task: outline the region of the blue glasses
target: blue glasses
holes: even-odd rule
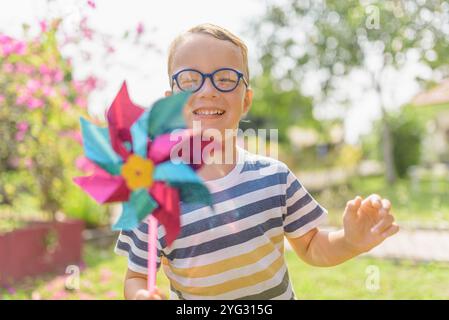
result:
[[[194,69],[185,69],[181,70],[172,76],[172,90],[175,83],[181,91],[191,91],[194,93],[201,89],[207,77],[208,79],[209,77],[214,87],[221,92],[229,92],[234,90],[239,84],[242,78],[246,87],[248,87],[248,83],[243,74],[235,69],[229,68],[221,68],[211,73],[206,74]]]

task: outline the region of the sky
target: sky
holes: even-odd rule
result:
[[[52,6],[47,6],[47,0],[18,0],[12,1],[0,0],[0,31],[16,37],[22,36],[22,23],[26,22],[37,28],[39,20],[49,16],[63,14],[70,25],[70,20],[79,21],[80,9],[86,12],[94,29],[120,37],[125,29],[134,30],[140,21],[144,24],[146,32],[145,37],[150,40],[158,50],[134,50],[121,42],[114,43],[115,49],[114,64],[106,66],[94,59],[88,63],[74,60],[75,69],[80,77],[84,74],[93,73],[106,80],[106,85],[103,90],[94,93],[89,101],[89,112],[95,116],[101,115],[111,103],[123,81],[127,81],[129,93],[133,101],[144,106],[149,106],[156,100],[163,97],[165,91],[169,89],[166,68],[168,46],[177,35],[197,24],[208,22],[222,26],[234,32],[244,40],[249,48],[250,71],[258,70],[257,57],[257,46],[245,31],[251,19],[263,14],[266,1],[248,0],[230,0],[222,1],[200,0],[183,1],[179,0],[152,1],[136,0],[95,0],[96,9],[88,8],[86,0],[52,0]],[[371,122],[380,116],[380,111],[377,107],[377,102],[372,93],[354,89],[353,82],[364,82],[363,76],[355,76],[341,88],[351,93],[352,103],[345,117],[345,137],[347,142],[355,143],[361,133],[369,131]],[[422,71],[413,64],[403,73],[389,76],[384,82],[394,90],[393,95],[396,99],[392,106],[407,102],[420,90],[415,83],[408,81],[409,75]],[[341,116],[340,109],[331,103],[324,107],[316,114],[320,117]],[[311,84],[311,91],[321,90],[318,86]]]

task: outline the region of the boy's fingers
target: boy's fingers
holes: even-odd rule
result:
[[[376,233],[381,233],[388,229],[393,223],[394,222],[394,218],[393,215],[389,214],[388,214],[380,220],[371,230],[371,232]]]
[[[356,216],[359,208],[360,208],[362,201],[361,197],[357,196],[356,198],[347,202],[346,207],[346,213],[352,215],[352,216]]]
[[[380,209],[382,206],[381,198],[380,196],[376,194],[373,194],[369,196],[371,206],[376,209]]]
[[[387,210],[390,210],[391,208],[391,202],[387,199],[382,199],[382,207]]]
[[[387,230],[383,232],[381,236],[384,238],[387,238],[397,233],[399,230],[400,229],[398,225],[396,224],[392,224]]]
[[[136,292],[135,299],[138,300],[146,300],[150,299],[150,292],[146,290],[142,289]]]

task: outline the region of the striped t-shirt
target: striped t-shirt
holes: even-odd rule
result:
[[[294,299],[295,295],[291,285],[284,257],[284,236],[294,238],[301,236],[319,225],[326,217],[327,211],[316,202],[285,164],[277,160],[253,154],[237,146],[238,162],[232,171],[222,178],[205,182],[211,193],[215,212],[205,205],[181,203],[181,233],[170,247],[166,247],[164,226],[159,225],[158,229],[157,268],[161,265],[170,282],[170,299]],[[128,268],[135,272],[147,274],[147,237],[148,227],[146,223],[142,223],[132,231],[121,231],[114,252],[128,257]]]

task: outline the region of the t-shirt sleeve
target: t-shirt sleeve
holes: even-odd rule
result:
[[[288,169],[286,181],[285,206],[283,216],[283,227],[285,236],[289,238],[295,238],[300,237],[321,224],[325,221],[327,214],[327,210],[320,205],[299,181],[297,177]]]
[[[114,250],[116,254],[127,257],[128,259],[128,268],[133,271],[138,273],[147,274],[148,254],[148,226],[147,222],[143,222],[136,228],[129,231],[122,230],[120,233]],[[162,253],[160,241],[157,241],[157,269],[159,269],[161,262],[161,253]]]

